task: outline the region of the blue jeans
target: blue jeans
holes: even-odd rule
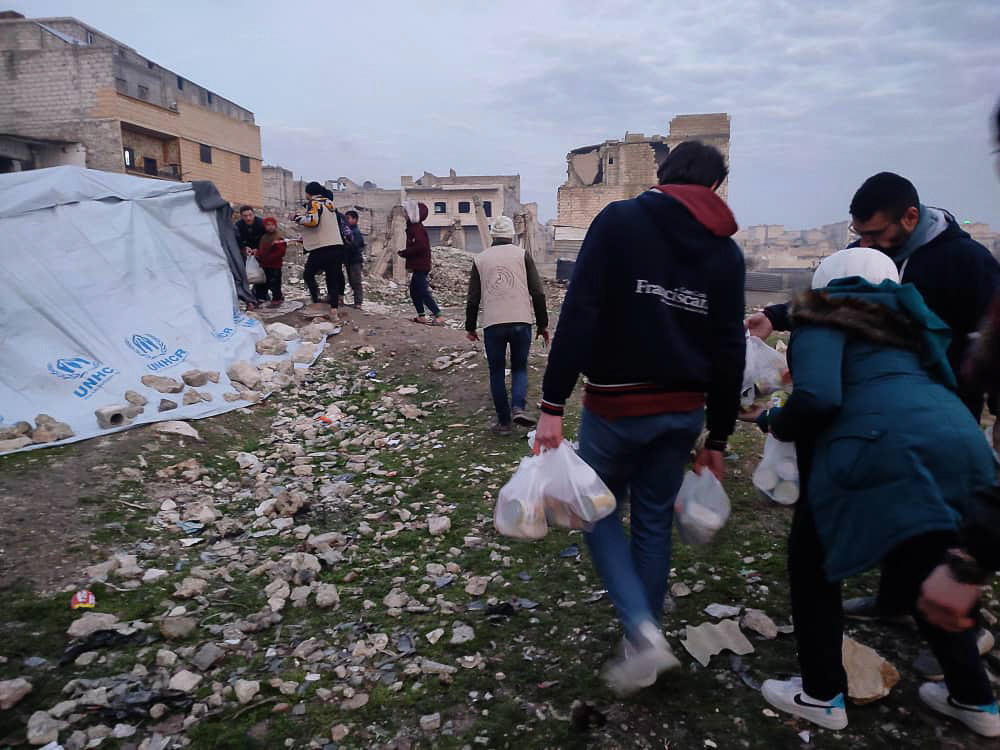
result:
[[[412,271],[409,287],[410,295],[419,316],[424,316],[424,306],[426,305],[429,310],[434,317],[440,316],[440,310],[433,297],[430,291],[428,279],[428,272],[422,271]]]
[[[644,621],[660,622],[671,563],[671,532],[674,502],[692,449],[704,423],[704,410],[608,420],[584,409],[579,434],[579,456],[598,473],[617,499],[616,512],[599,521],[585,537],[593,561],[628,636],[632,636]],[[622,505],[627,496],[631,503],[631,542],[627,541],[621,519]]]
[[[484,329],[484,346],[488,362],[491,393],[498,419],[499,424],[508,426],[511,422],[511,407],[524,409],[526,404],[527,384],[527,362],[531,341],[532,325],[525,323],[506,323],[492,325]],[[508,402],[505,374],[508,344],[510,348],[511,374],[511,396]]]

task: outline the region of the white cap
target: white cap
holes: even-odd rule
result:
[[[515,236],[515,227],[512,219],[504,215],[500,215],[494,219],[490,227],[490,233],[493,238],[504,238],[513,240]]]
[[[852,247],[836,252],[822,261],[814,273],[812,281],[812,289],[820,289],[826,287],[829,283],[837,279],[852,277],[858,277],[876,285],[887,279],[899,283],[899,275],[895,263],[885,254],[872,248]]]

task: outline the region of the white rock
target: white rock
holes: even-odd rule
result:
[[[445,632],[443,628],[436,628],[425,635],[426,638],[432,645],[437,643],[444,634]]]
[[[475,634],[473,628],[463,623],[455,623],[453,627],[452,637],[450,643],[454,645],[462,644],[470,641],[475,638]]]
[[[245,704],[251,701],[260,691],[260,684],[258,681],[240,680],[235,681],[233,688],[239,703]]]
[[[285,341],[289,341],[299,337],[299,333],[297,329],[289,325],[280,322],[276,322],[265,326],[265,331],[270,335]]]
[[[169,575],[168,571],[154,568],[150,568],[145,571],[141,579],[143,583],[153,583]]]
[[[444,534],[451,529],[451,522],[449,518],[444,516],[432,516],[428,518],[428,529],[430,534],[435,536]]]
[[[856,703],[862,704],[874,702],[887,696],[900,678],[898,671],[874,650],[845,636],[843,640],[842,655],[843,665],[848,677],[848,696]]]
[[[175,666],[178,658],[175,652],[165,649],[158,649],[156,656],[156,662],[157,666],[168,668]]]
[[[256,474],[260,472],[261,468],[261,463],[259,459],[252,454],[245,452],[239,452],[236,457],[236,461],[240,468],[245,470],[252,474]]]
[[[440,713],[434,713],[422,716],[419,719],[420,726],[423,731],[434,731],[440,728],[441,724],[441,718]]]
[[[199,440],[201,439],[197,430],[186,422],[180,421],[172,420],[155,424],[153,428],[155,431],[166,434],[174,434]]]
[[[27,680],[21,677],[10,680],[0,681],[0,710],[7,710],[15,705],[29,693],[33,690],[33,685]]]
[[[465,588],[465,592],[473,596],[480,596],[485,593],[490,580],[488,577],[480,576],[472,576],[469,580]]]
[[[335,742],[339,742],[347,737],[350,731],[349,727],[343,724],[337,724],[332,727],[330,733],[331,739]]]
[[[741,612],[742,608],[737,606],[726,605],[715,603],[706,606],[704,612],[713,617],[721,619],[733,617],[737,616]]]
[[[741,627],[757,633],[767,639],[772,639],[777,637],[778,633],[777,627],[773,621],[767,614],[760,610],[754,609],[748,609],[741,620]]]
[[[87,612],[70,624],[66,634],[72,638],[85,638],[98,631],[111,629],[118,621],[118,617],[112,614],[108,613]]]
[[[36,711],[30,716],[27,726],[26,737],[30,745],[39,746],[45,745],[57,741],[60,727],[60,724],[47,713],[43,711]]]
[[[326,608],[334,606],[340,602],[338,590],[334,584],[324,583],[319,583],[316,590],[315,601],[316,606],[322,608]]]
[[[176,690],[187,693],[193,691],[203,680],[202,676],[187,670],[182,670],[172,676],[169,682],[169,689]]]
[[[690,595],[692,592],[689,586],[682,582],[677,582],[672,584],[670,590],[671,596],[678,598],[682,598]]]
[[[208,585],[208,581],[200,578],[187,577],[175,588],[174,596],[181,598],[188,599],[202,594]]]
[[[260,384],[261,380],[260,373],[257,368],[248,362],[244,361],[238,361],[229,366],[227,370],[227,376],[233,381],[241,384],[252,391]]]
[[[271,335],[269,335],[264,338],[257,341],[255,345],[256,350],[259,354],[268,355],[280,355],[286,353],[287,349],[287,345],[285,341]]]

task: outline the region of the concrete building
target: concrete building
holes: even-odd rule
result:
[[[483,248],[478,234],[474,202],[474,196],[480,196],[487,219],[504,214],[510,217],[527,212],[527,208],[520,203],[520,175],[458,175],[451,169],[448,176],[440,177],[428,172],[415,180],[410,176],[401,177],[401,200],[414,200],[425,203],[430,211],[425,223],[432,244],[447,244],[477,252]],[[537,207],[533,215],[537,217]]]
[[[961,228],[968,232],[972,238],[982,244],[996,257],[1000,260],[1000,234],[992,229],[988,223],[983,222],[961,221]]]
[[[747,260],[748,267],[758,270],[773,269],[814,269],[822,259],[847,246],[854,238],[850,233],[848,220],[810,229],[790,230],[781,225],[755,225],[738,231],[732,238],[742,249]]]
[[[558,190],[557,202],[556,241],[564,247],[563,253],[572,251],[573,238],[589,226],[594,217],[610,202],[633,197],[655,184],[657,168],[672,147],[686,140],[699,140],[719,148],[728,161],[729,156],[730,118],[726,113],[713,114],[679,115],[670,120],[668,136],[625,133],[624,140],[608,140],[603,143],[574,149],[567,154],[567,180]],[[719,188],[719,194],[725,199],[728,193],[728,181]]]
[[[13,11],[0,12],[0,151],[0,172],[77,163],[92,168],[174,180],[212,180],[227,200],[259,206],[264,202],[261,168],[260,132],[250,111],[149,60],[131,48],[74,18],[28,19]]]

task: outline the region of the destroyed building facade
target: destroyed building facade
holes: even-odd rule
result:
[[[514,219],[518,243],[533,251],[545,244],[543,231],[538,225],[538,209],[535,203],[522,204],[520,198],[520,175],[459,175],[452,169],[447,176],[438,176],[426,171],[421,177],[414,180],[410,175],[401,177],[401,200],[415,200],[428,205],[429,214],[424,223],[432,244],[445,245],[477,252],[483,249],[477,226],[475,200],[478,195],[487,220],[503,214]]]
[[[0,103],[0,172],[70,164],[108,171],[172,180],[211,180],[227,200],[259,206],[263,203],[260,132],[252,112],[139,54],[136,50],[74,18],[27,18],[13,11],[0,12]]]
[[[575,257],[587,228],[598,213],[611,202],[634,197],[655,184],[657,168],[672,147],[686,140],[698,140],[718,148],[729,162],[730,116],[724,113],[677,115],[670,121],[668,136],[626,133],[624,140],[607,140],[602,143],[573,149],[567,155],[567,181],[558,189],[555,234],[555,250],[559,257]],[[728,179],[717,191],[725,200],[728,194]]]

